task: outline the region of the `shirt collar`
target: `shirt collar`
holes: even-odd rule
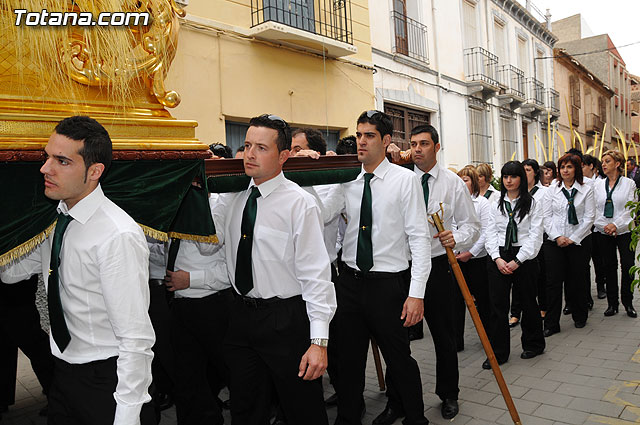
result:
[[[437,180],[440,171],[440,167],[438,163],[436,161],[436,163],[428,173],[431,177],[432,179]],[[418,167],[418,166],[414,164],[414,171],[419,178],[422,178],[422,175],[427,174],[422,170]]]
[[[261,197],[265,198],[271,194],[279,185],[285,181],[284,173],[281,171],[278,175],[271,179],[266,181],[259,185],[256,185],[252,177],[248,189],[250,189],[254,186],[258,187]]]
[[[386,157],[383,160],[377,167],[373,172],[373,174],[377,177],[381,179],[384,179],[384,177],[390,168],[391,164]],[[366,171],[365,172],[364,167],[363,165],[361,171],[356,180],[361,179],[362,179]]]
[[[567,189],[564,184],[565,183],[561,183],[560,189],[564,188],[571,192],[571,190],[575,188],[577,191],[584,194],[585,190],[588,190],[586,182],[580,185],[576,179],[571,187]]]
[[[70,210],[65,202],[61,200],[57,208],[57,212],[62,214],[69,215],[75,220],[84,225],[91,217],[106,198],[101,188],[100,184],[99,184],[93,191],[78,202]]]

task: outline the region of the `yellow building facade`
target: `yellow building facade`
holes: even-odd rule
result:
[[[176,118],[198,120],[196,135],[204,143],[226,143],[235,149],[242,143],[245,125],[251,117],[266,113],[279,115],[293,126],[311,126],[327,132],[332,146],[336,139],[355,132],[355,122],[360,112],[373,108],[374,98],[368,5],[367,0],[315,0],[307,2],[308,8],[302,10],[291,0],[212,0],[192,2],[186,9],[187,15],[182,21],[177,54],[166,80],[166,86],[180,94],[183,102],[170,112]]]

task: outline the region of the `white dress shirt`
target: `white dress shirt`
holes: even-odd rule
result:
[[[529,212],[521,221],[519,217],[519,211],[516,211],[516,205],[519,197],[511,201],[505,193],[505,201],[510,202],[517,227],[517,237],[518,241],[512,244],[515,247],[520,247],[519,251],[516,258],[521,262],[533,259],[537,256],[543,241],[543,205],[534,199]],[[504,212],[499,211],[499,197],[496,202],[492,202],[490,210],[491,216],[486,238],[486,249],[492,260],[495,260],[500,257],[499,248],[505,246],[505,241],[509,218],[506,208],[503,208]]]
[[[591,228],[594,222],[595,214],[595,203],[592,188],[590,184],[581,184],[576,181],[570,188],[566,188],[563,182],[559,185],[555,180],[547,189],[545,195],[543,204],[544,212],[544,229],[550,240],[554,240],[561,236],[567,237],[577,245],[579,245],[583,239],[591,233]],[[571,225],[568,221],[568,211],[569,207],[567,199],[561,189],[564,188],[570,193],[573,188],[578,189],[574,199],[574,204],[578,221],[578,225]]]
[[[161,241],[154,239],[146,235],[146,239],[150,254],[149,259],[149,279],[164,280],[166,273],[165,248],[165,243]]]
[[[252,249],[253,281],[254,287],[246,296],[266,299],[274,297],[285,298],[301,295],[306,304],[310,325],[310,338],[328,338],[329,323],[336,309],[336,296],[331,277],[330,264],[322,233],[323,226],[321,212],[314,197],[294,183],[288,180],[281,174],[257,186],[261,195],[257,200],[257,212]],[[235,271],[237,251],[241,234],[241,223],[244,208],[252,187],[256,186],[252,178],[248,190],[233,195],[228,204],[225,228],[227,267],[231,283],[235,286]]]
[[[534,199],[538,202],[542,204],[543,203],[545,194],[548,189],[548,188],[544,186],[539,182],[537,183],[533,186],[538,188],[534,194],[532,195]]]
[[[428,173],[432,176],[428,179],[429,197],[427,211],[429,216],[440,211],[440,206],[442,205],[441,217],[446,230],[452,230],[455,242],[455,250],[460,251],[468,251],[479,237],[481,225],[475,210],[468,188],[462,179],[454,173],[436,164]],[[446,254],[446,250],[442,245],[439,239],[434,237],[438,232],[434,225],[429,224],[431,259]],[[414,164],[414,171],[420,181],[425,172]]]
[[[495,202],[499,199],[501,194],[500,191],[496,191],[492,185],[491,184],[487,190],[490,194],[489,197],[482,195],[486,199],[491,202]]]
[[[481,258],[486,256],[487,252],[485,246],[486,236],[491,218],[491,211],[490,211],[492,203],[482,196],[475,196],[472,198],[476,213],[476,214],[480,221],[481,227],[479,237],[469,250],[473,258]]]
[[[431,269],[429,236],[424,198],[419,180],[414,172],[391,163],[385,158],[373,172],[374,176],[370,182],[372,197],[372,234],[373,266],[370,271],[389,272],[398,272],[408,269],[410,257],[412,261],[409,297],[424,298],[426,285]],[[345,209],[347,216],[347,225],[344,238],[342,259],[350,268],[357,269],[356,260],[361,206],[364,186],[364,167],[355,180],[340,185],[340,189],[333,192],[325,204],[326,209],[332,217]]]
[[[229,198],[228,194],[219,195],[213,194],[209,199],[210,208],[215,227],[218,240],[217,244],[187,240],[181,240],[179,249],[176,257],[174,270],[180,270],[189,272],[190,286],[186,289],[174,291],[175,298],[202,298],[231,287],[227,271],[226,258],[224,246],[224,231],[226,202]],[[165,250],[168,256],[169,248]]]
[[[106,197],[99,186],[69,210],[63,200],[59,203],[58,212],[74,217],[63,236],[60,267],[60,296],[66,323],[72,340],[62,354],[51,336],[50,344],[53,355],[69,363],[82,364],[117,356],[117,373],[118,381],[114,397],[117,404],[114,425],[138,425],[142,404],[150,400],[147,390],[151,382],[152,347],[155,341],[155,335],[148,315],[149,297],[148,275],[149,271],[149,251],[142,231],[132,218]],[[3,282],[14,283],[37,273],[42,273],[46,287],[48,281],[53,232],[39,248],[19,262],[1,273]]]
[[[342,218],[338,215],[331,218],[328,222],[324,223],[324,238],[325,244],[331,264],[337,259],[337,251],[338,253],[337,244],[339,222]],[[322,203],[321,208],[323,208],[324,200],[328,199],[332,191],[340,189],[338,184],[331,184],[329,185],[323,185],[313,186]]]
[[[629,209],[625,206],[627,202],[635,200],[635,191],[636,189],[635,182],[629,178],[620,175],[620,179],[612,194],[612,198],[614,209],[612,218],[606,218],[604,215],[604,207],[606,200],[606,179],[599,179],[594,183],[595,213],[595,231],[605,234],[604,227],[612,222],[617,228],[616,232],[618,236],[630,232],[629,226],[632,220]]]

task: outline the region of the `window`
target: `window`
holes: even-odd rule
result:
[[[543,51],[538,49],[536,52],[536,57],[537,59],[534,64],[535,68],[535,77],[536,79],[544,84],[545,80],[545,60],[543,59],[545,55]]]
[[[314,0],[263,0],[264,14],[264,21],[274,21],[282,23],[292,27],[312,32],[315,32],[314,17]]]
[[[600,96],[599,98],[598,96],[598,113],[600,117],[601,121],[605,122],[607,121],[606,106],[606,102],[605,98]]]
[[[505,46],[506,46],[505,32],[505,28],[503,24],[496,20],[494,20],[494,34],[495,54],[498,56],[499,64],[508,64],[508,59]]]
[[[477,26],[476,7],[475,2],[471,3],[466,0],[462,0],[463,12],[464,34],[464,49],[472,48],[478,46],[477,37]]]
[[[581,101],[580,78],[576,75],[571,75],[569,82],[569,87],[571,102],[571,121],[573,126],[579,126],[579,118],[581,105]]]
[[[493,163],[493,150],[491,138],[488,131],[487,114],[486,107],[483,105],[469,104],[469,114],[471,154],[471,163]]]
[[[393,122],[394,130],[392,137],[393,142],[397,144],[402,150],[410,148],[410,135],[411,129],[419,125],[428,124],[430,123],[430,114],[429,112],[412,109],[400,106],[387,104],[385,103],[384,108],[384,112],[390,116]]]
[[[502,162],[503,164],[513,159],[518,160],[517,150],[518,146],[515,128],[516,126],[516,120],[511,116],[501,115],[500,119],[502,142]]]
[[[517,39],[518,67],[524,72],[525,76],[529,75],[528,57],[527,48],[527,41],[519,36]]]

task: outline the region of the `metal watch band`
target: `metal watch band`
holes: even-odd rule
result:
[[[314,338],[312,339],[311,340],[311,344],[314,344],[323,347],[327,347],[328,345],[329,340],[324,338]]]

